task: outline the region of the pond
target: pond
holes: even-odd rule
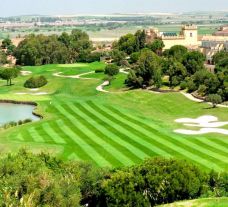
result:
[[[5,103],[0,103],[0,126],[4,124],[8,123],[12,121],[17,122],[20,120],[30,119],[34,121],[38,121],[40,118],[37,116],[33,115],[33,113],[32,113],[35,108],[35,106],[31,105],[23,104]]]

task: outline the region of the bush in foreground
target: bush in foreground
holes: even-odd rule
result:
[[[24,87],[29,88],[39,88],[46,85],[48,83],[45,77],[43,76],[40,76],[36,77],[32,77],[25,81],[27,82],[24,83]]]
[[[43,153],[35,155],[28,152],[22,149],[16,154],[10,154],[0,158],[0,206],[38,206],[61,207],[67,206],[116,207],[122,206],[131,207],[148,207],[180,200],[198,198],[202,196],[227,196],[228,188],[228,174],[215,172],[207,173],[195,166],[185,161],[181,161],[172,159],[168,160],[163,158],[149,159],[138,165],[125,168],[113,169],[108,169],[98,168],[88,163],[72,161],[63,161],[55,157]]]

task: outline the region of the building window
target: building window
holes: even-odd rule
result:
[[[193,35],[194,34],[190,33],[190,37],[193,37]]]

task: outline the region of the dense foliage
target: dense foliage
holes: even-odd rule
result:
[[[87,58],[91,59],[92,44],[89,37],[86,33],[79,30],[72,30],[71,34],[63,33],[59,36],[55,35],[48,36],[42,35],[30,35],[25,38],[18,46],[15,50],[14,54],[17,59],[17,64],[22,65],[39,65],[57,63],[71,63],[79,61],[82,62],[86,61]],[[97,56],[95,59],[97,60]]]
[[[36,77],[32,77],[25,81],[27,82],[24,83],[24,87],[29,88],[39,88],[47,84],[48,83],[45,77],[43,76],[40,76]]]
[[[143,88],[152,87],[159,88],[164,85],[170,87],[170,88],[185,89],[189,92],[194,92],[196,95],[209,100],[207,97],[212,94],[218,94],[217,100],[221,99],[223,103],[228,100],[228,54],[226,51],[222,51],[214,55],[213,61],[216,65],[214,73],[208,70],[205,66],[205,57],[200,51],[189,51],[186,47],[179,45],[174,46],[167,50],[163,51],[164,44],[160,38],[148,43],[144,35],[146,31],[138,31],[134,34],[128,34],[121,37],[119,41],[114,43],[114,48],[113,52],[117,58],[113,58],[113,62],[117,63],[128,60],[131,70],[130,70],[126,83],[129,87],[138,88]],[[125,52],[129,57],[127,60],[124,54]],[[168,83],[163,80],[168,78]]]
[[[0,51],[0,65],[3,65],[8,63],[7,57],[6,53],[1,50]]]
[[[109,76],[114,76],[118,74],[119,73],[119,69],[117,65],[113,64],[110,64],[106,66],[104,72],[106,74]]]
[[[5,50],[6,54],[8,55],[12,55],[15,48],[15,47],[12,42],[11,39],[7,38],[3,40],[1,46],[2,49]]]
[[[137,52],[144,48],[146,44],[146,34],[144,30],[142,31],[138,30],[134,35],[132,34],[128,34],[124,36],[121,37],[118,42],[113,45],[114,48],[124,52],[129,55],[133,53],[133,52]]]
[[[228,173],[218,173],[213,171],[209,173],[203,172],[197,167],[185,161],[173,160],[169,160],[161,158],[149,159],[138,165],[126,168],[109,170],[95,167],[89,164],[72,161],[63,161],[43,153],[36,155],[29,153],[24,150],[20,150],[18,154],[10,154],[0,158],[0,206],[47,206],[54,207],[75,206],[79,206],[83,205],[96,207],[125,206],[137,206],[144,207],[154,206],[158,204],[167,203],[184,199],[190,199],[205,196],[227,196],[228,188]]]
[[[133,87],[140,87],[155,86],[159,88],[161,85],[161,61],[159,57],[153,52],[148,49],[143,49],[145,50],[142,50],[139,56],[139,58],[137,62],[132,68],[129,73],[128,78],[126,81],[126,85]]]
[[[157,204],[165,203],[169,203],[174,201],[192,198],[196,198],[203,193],[207,178],[205,174],[200,171],[197,167],[181,161],[171,160],[157,159],[152,160],[146,160],[143,164],[127,169],[123,170],[119,170],[111,175],[111,177],[104,182],[102,186],[105,192],[106,201],[108,206],[129,206],[126,204],[130,204],[130,206],[153,206]]]

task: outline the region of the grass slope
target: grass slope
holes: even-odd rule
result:
[[[170,204],[159,206],[162,207],[224,207],[228,206],[228,198],[222,197],[224,198],[213,198],[201,199],[193,200],[178,202]]]
[[[208,104],[196,103],[188,100],[182,95],[178,93],[168,94],[156,94],[140,90],[122,92],[126,89],[122,87],[125,75],[120,73],[112,84],[106,88],[114,93],[100,93],[94,89],[103,82],[103,75],[99,74],[92,74],[85,76],[96,78],[93,80],[84,80],[54,77],[52,73],[61,72],[68,75],[73,75],[93,71],[97,68],[103,68],[105,64],[99,63],[93,63],[91,64],[55,65],[50,65],[35,67],[25,67],[24,70],[30,70],[34,74],[46,76],[49,82],[45,87],[41,88],[38,92],[47,92],[50,94],[41,96],[29,95],[20,96],[15,93],[20,92],[36,93],[23,88],[23,82],[31,76],[20,77],[15,80],[15,85],[11,87],[6,87],[4,82],[1,82],[0,93],[0,99],[29,100],[35,101],[39,103],[37,111],[45,115],[43,120],[0,132],[0,146],[2,152],[13,151],[23,146],[30,148],[35,152],[41,150],[56,153],[61,157],[65,159],[70,159],[85,160],[94,163],[98,166],[117,166],[129,165],[140,162],[145,158],[157,156],[174,157],[191,161],[197,164],[206,170],[213,169],[218,171],[227,170],[228,158],[228,141],[227,136],[218,134],[213,134],[190,136],[175,134],[173,130],[183,126],[174,122],[175,118],[190,117],[195,118],[199,116],[208,114],[217,116],[222,121],[227,121],[227,109],[218,108],[216,109],[208,109]]]

